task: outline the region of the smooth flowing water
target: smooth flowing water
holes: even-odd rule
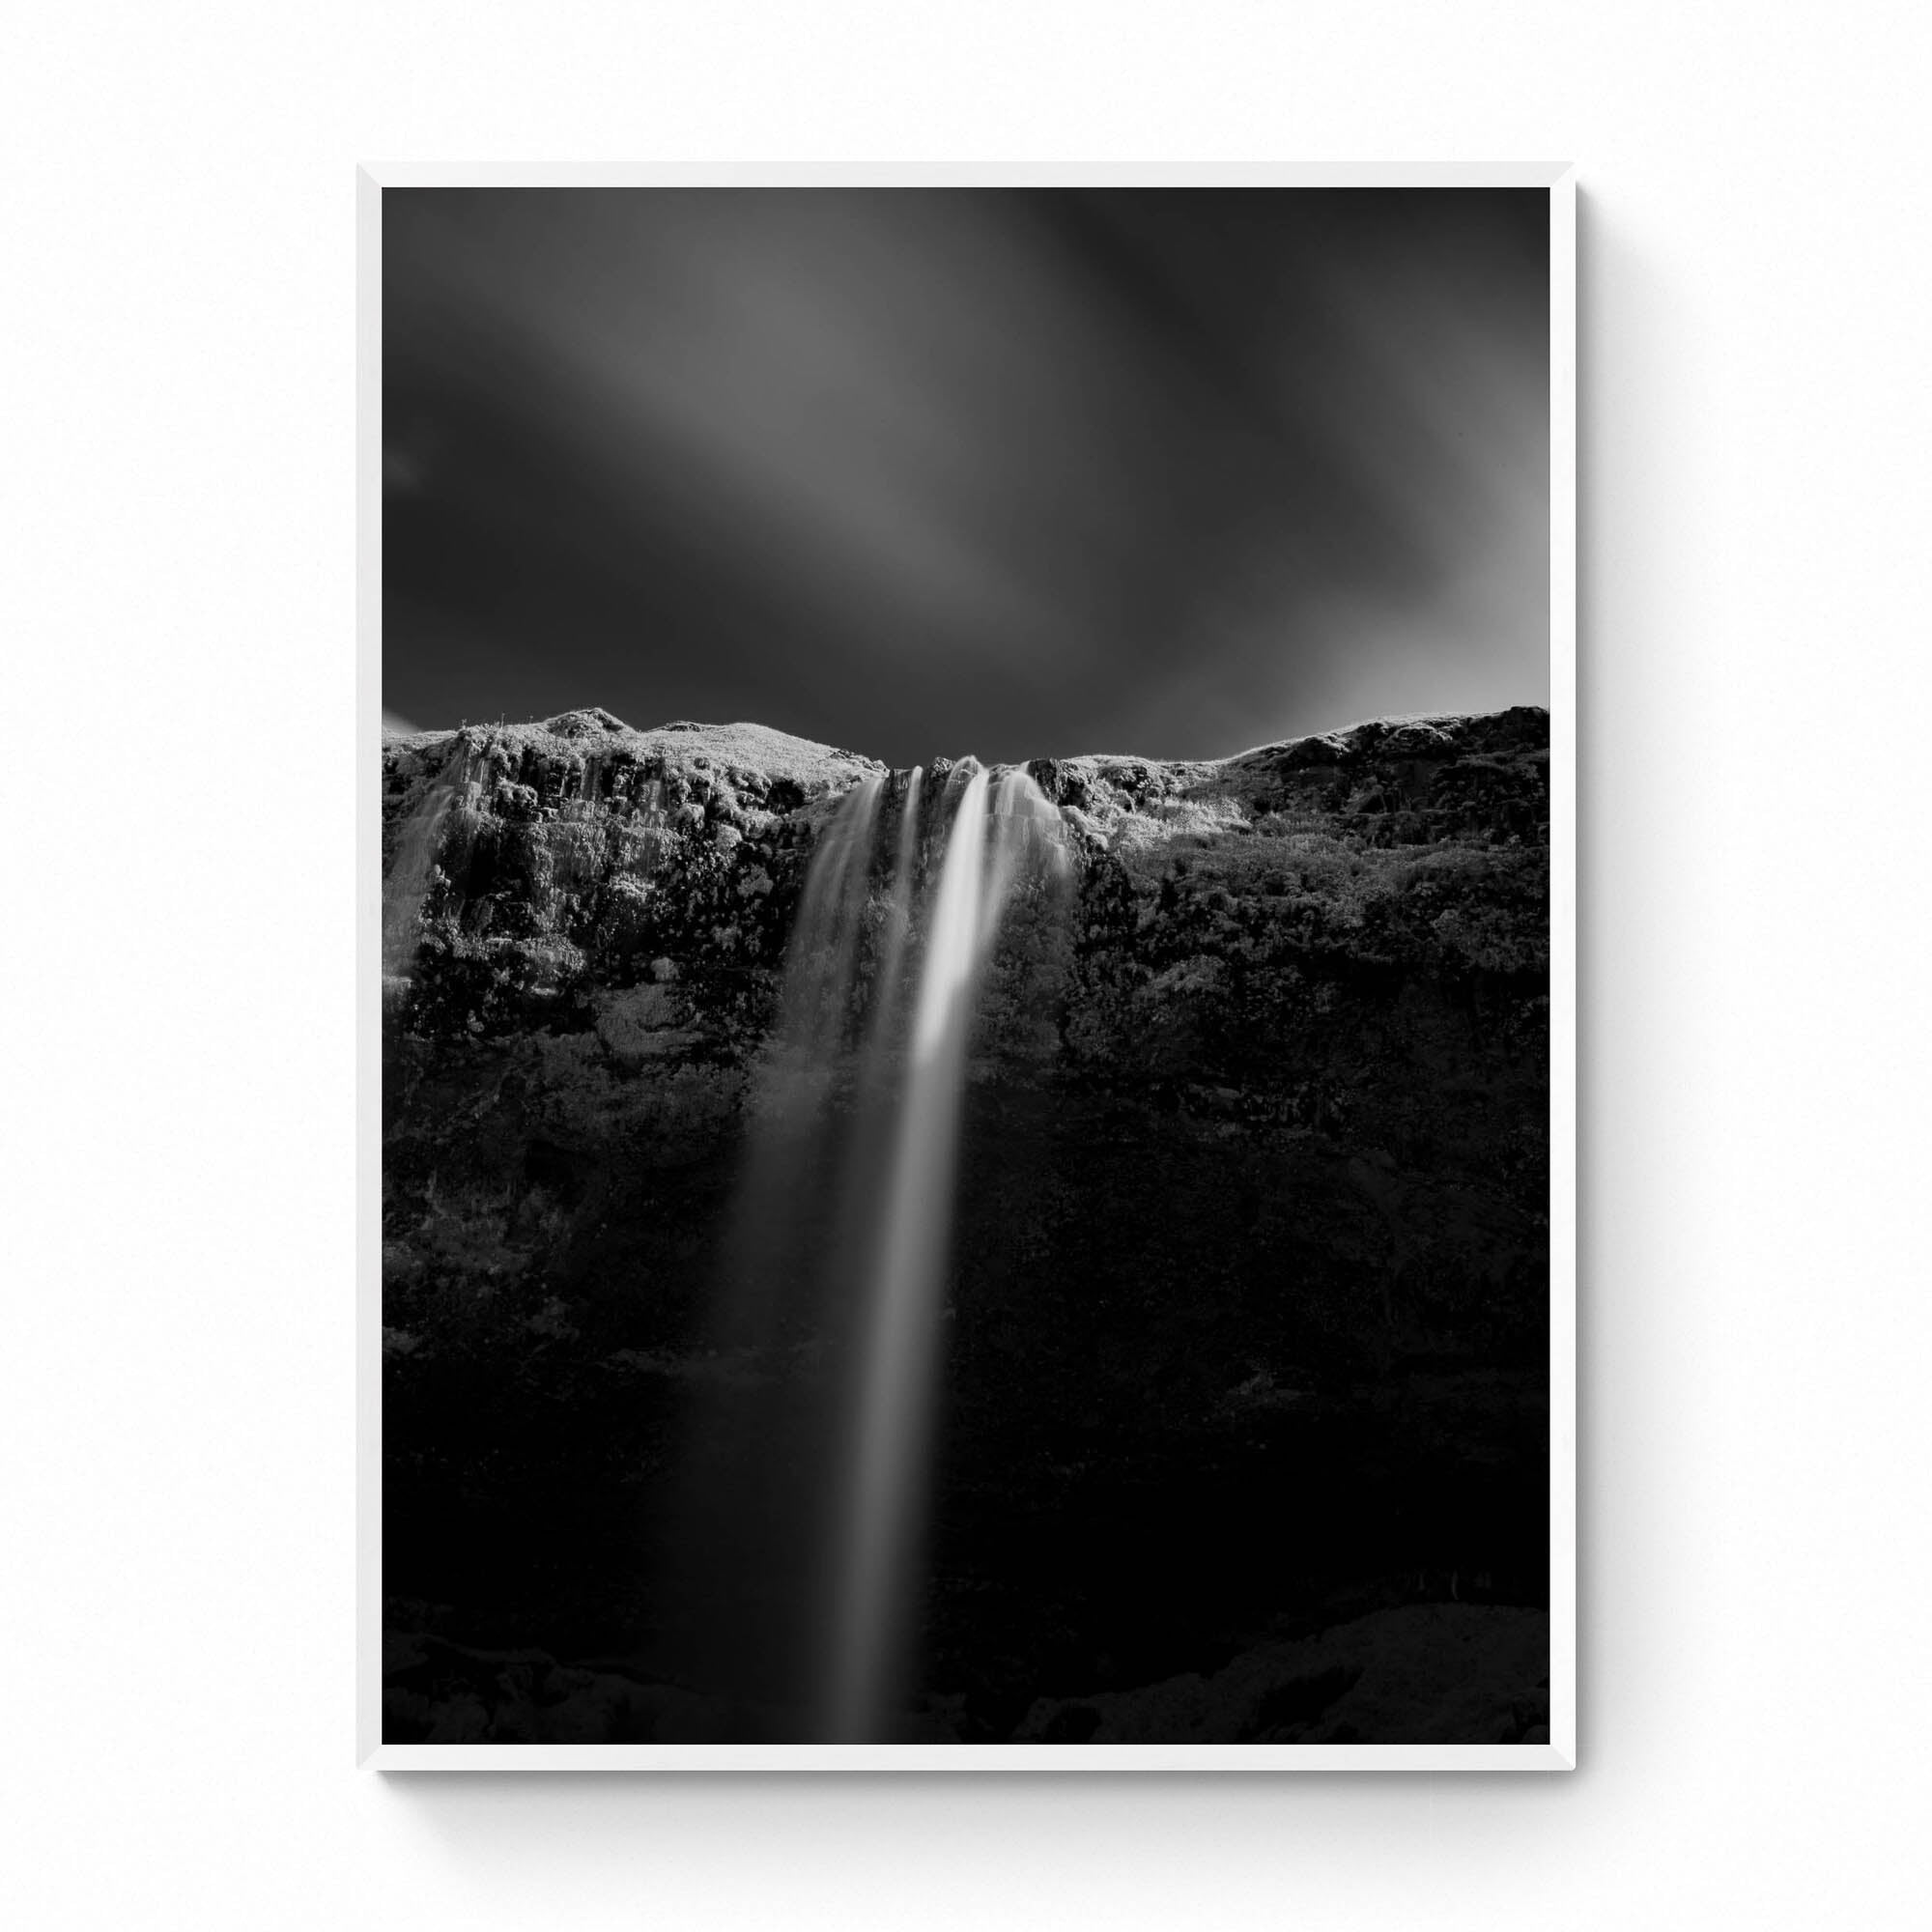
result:
[[[966,1060],[979,982],[1014,886],[1029,863],[1064,864],[1057,814],[1025,772],[1009,772],[994,795],[984,769],[974,769],[959,799],[933,898],[890,1166],[873,1188],[878,1236],[867,1300],[850,1462],[844,1480],[824,1729],[831,1742],[878,1740],[907,1662],[937,1378],[937,1350],[953,1208]]]
[[[859,962],[867,923],[871,864],[884,779],[873,773],[847,792],[819,836],[793,918],[775,1027],[748,1094],[751,1126],[688,1398],[685,1451],[664,1533],[657,1600],[658,1636],[669,1670],[767,1716],[748,1720],[794,1734],[803,1720],[786,1714],[809,1709],[822,1599],[822,1520],[833,1422],[813,1358],[838,1293],[835,1226],[828,1221],[846,1156],[838,1094],[851,1059]]]
[[[398,828],[391,862],[384,874],[383,894],[383,971],[386,980],[408,975],[413,965],[420,941],[420,915],[441,841],[444,820],[469,776],[469,753],[459,744]]]
[[[778,1040],[780,1058],[822,1070],[841,1044],[850,1020],[856,960],[869,892],[869,873],[883,777],[868,772],[847,795],[813,855],[788,950]]]
[[[1008,906],[1020,885],[1065,869],[1059,816],[1024,771],[999,780],[967,759],[927,809],[924,775],[915,769],[898,791],[878,774],[861,779],[827,823],[810,867],[789,943],[777,1024],[752,1093],[752,1126],[709,1335],[714,1386],[692,1409],[689,1465],[662,1595],[670,1662],[694,1682],[737,1698],[750,1732],[844,1742],[885,1738],[909,1674],[969,1043],[982,978]]]
[[[910,772],[900,810],[900,824],[890,897],[886,906],[884,930],[873,985],[872,1009],[868,1020],[865,1073],[869,1097],[875,1096],[885,1075],[892,1028],[896,1023],[903,1000],[904,962],[911,933],[920,852],[920,811],[924,773],[918,767]]]

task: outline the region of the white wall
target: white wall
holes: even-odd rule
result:
[[[1927,1728],[1926,1361],[1922,724],[1928,693],[1928,272],[1921,126],[1928,33],[1917,7],[1326,0],[757,6],[68,3],[14,24],[0,73],[6,684],[0,798],[13,881],[0,925],[9,1293],[0,1350],[6,1487],[5,1889],[21,1926],[1273,1924],[1907,1924],[1932,1880],[1916,1776]],[[1575,158],[1582,165],[1585,811],[1582,1769],[1573,1776],[1317,1779],[384,1779],[353,1769],[353,163],[476,157],[693,162]]]

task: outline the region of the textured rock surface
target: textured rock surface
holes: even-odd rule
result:
[[[1334,1745],[1395,1741],[1422,1744],[1513,1744],[1548,1742],[1548,1631],[1547,1614],[1522,1608],[1430,1603],[1378,1611],[1300,1640],[1262,1644],[1208,1676],[1190,1673],[1137,1690],[1036,1701],[1008,1742],[1043,1746],[1235,1743]],[[384,1643],[384,1702],[393,1732],[419,1743],[713,1743],[769,1731],[760,1714],[687,1689],[640,1678],[611,1660],[569,1666],[539,1650],[480,1651],[421,1634],[395,1634]],[[961,1694],[931,1696],[907,1717],[900,1742],[982,1743]]]
[[[1206,1678],[1193,1672],[1135,1690],[1038,1702],[1015,1733],[1015,1742],[1345,1744],[1390,1740],[1421,1744],[1525,1742],[1528,1730],[1548,1723],[1548,1634],[1546,1614],[1511,1607],[1429,1604],[1383,1610],[1297,1641],[1259,1645]]]
[[[1547,1600],[1548,717],[1520,709],[1487,717],[1371,724],[1204,765],[1083,755],[1030,766],[1073,831],[1073,895],[1015,912],[987,979],[969,1088],[927,1645],[929,1695],[957,1699],[957,1735],[1005,1738],[1069,1686],[1119,1694],[1421,1598],[1535,1608]],[[594,710],[536,724],[400,737],[385,743],[384,1224],[388,1563],[393,1623],[421,1641],[568,1659],[648,1649],[652,1604],[636,1545],[694,1386],[811,1371],[812,1335],[781,1361],[707,1354],[698,1321],[718,1266],[750,1099],[806,863],[839,796],[877,762],[750,725],[633,731]]]

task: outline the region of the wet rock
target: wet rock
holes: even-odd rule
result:
[[[1366,1740],[1386,1743],[1507,1743],[1520,1739],[1515,1704],[1548,1669],[1548,1615],[1539,1610],[1437,1605],[1382,1611],[1297,1641],[1258,1646],[1209,1675],[1187,1674],[1136,1690],[1037,1702],[1014,1735],[1016,1743],[1215,1743],[1320,1744]]]

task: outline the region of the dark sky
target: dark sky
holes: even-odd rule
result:
[[[756,721],[904,764],[941,753],[1003,759],[1100,750],[1205,757],[1373,715],[1548,701],[1548,195],[1542,190],[387,189],[384,194],[384,706],[424,726],[600,703],[632,723]]]

